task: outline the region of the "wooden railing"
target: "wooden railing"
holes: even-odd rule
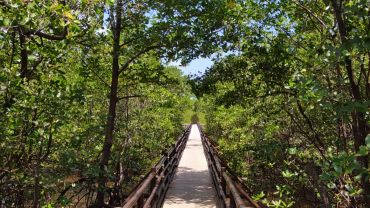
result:
[[[250,192],[247,187],[245,187],[240,178],[235,175],[224,160],[220,158],[215,145],[205,134],[201,126],[198,125],[201,135],[203,145],[209,168],[219,201],[219,207],[224,208],[228,207],[233,208],[261,208],[266,207],[261,204],[255,201],[251,198],[249,194]]]
[[[191,129],[191,124],[185,130],[183,134],[179,137],[177,141],[165,154],[160,160],[151,170],[141,181],[137,187],[133,190],[125,200],[123,208],[143,208],[158,208],[162,206],[164,200],[165,194],[174,176],[177,167],[184,149]]]

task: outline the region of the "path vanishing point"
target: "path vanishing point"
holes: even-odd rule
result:
[[[197,125],[192,125],[192,126],[188,141],[182,156],[175,176],[167,192],[163,207],[168,208],[216,208],[216,194],[214,190],[205,155],[203,149],[200,133]]]

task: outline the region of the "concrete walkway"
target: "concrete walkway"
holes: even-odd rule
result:
[[[197,208],[199,207],[212,208],[216,207],[216,197],[211,178],[204,153],[199,130],[197,125],[192,125],[192,127],[187,144],[181,159],[174,179],[167,192],[163,207],[166,208]]]

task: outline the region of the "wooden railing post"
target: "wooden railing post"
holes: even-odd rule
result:
[[[243,189],[243,188],[238,186],[239,180],[237,177],[230,178],[229,174],[235,176],[231,171],[227,164],[218,154],[217,145],[205,135],[201,127],[198,125],[200,132],[203,145],[207,160],[212,176],[214,185],[220,198],[220,207],[225,208],[225,207],[236,208],[242,208],[246,207],[246,200],[252,207],[257,208],[261,208]]]
[[[225,200],[227,197],[226,182],[223,176],[223,174],[226,170],[226,168],[221,166],[221,168],[219,174],[219,181],[221,189],[220,191],[221,193],[222,198],[221,199],[222,207],[228,207],[226,206],[226,202]],[[214,169],[218,170],[217,167]]]
[[[144,205],[144,194],[142,194],[139,198],[137,203],[137,207],[140,208],[142,208]]]
[[[176,153],[176,144],[173,144],[172,146],[173,150],[170,154],[169,157],[173,157]]]
[[[228,196],[226,184],[226,182],[223,176],[223,175],[226,171],[226,168],[225,167],[221,167],[220,180],[222,190],[226,198]]]
[[[123,208],[130,208],[134,207],[141,208],[156,208],[162,205],[169,183],[171,182],[182,153],[185,148],[187,139],[189,135],[190,126],[166,154],[163,157],[157,165],[151,169],[151,171],[142,181],[135,190],[129,196],[125,201]],[[205,152],[207,161],[211,172],[213,182],[220,198],[221,207],[239,208],[246,207],[245,202],[249,200],[249,204],[256,208],[261,207],[253,201],[240,185],[240,181],[232,174],[230,175],[230,170],[227,165],[227,163],[220,158],[217,152],[217,148],[214,143],[207,138],[203,131],[201,131],[201,137]]]
[[[166,165],[167,165],[169,161],[169,157],[168,152],[166,152],[163,157],[164,159],[163,166],[166,167]]]
[[[143,208],[143,207],[147,208],[151,207],[155,208],[161,206],[164,199],[164,194],[166,191],[174,173],[180,156],[185,146],[189,133],[190,125],[183,133],[183,134],[177,141],[168,151],[164,153],[161,159],[141,181],[125,200],[124,203],[123,208]]]
[[[149,191],[150,193],[152,191],[156,184],[156,177],[154,177],[151,182],[150,184]],[[152,173],[156,174],[158,173],[156,173],[157,169],[156,167],[152,167],[151,170]]]

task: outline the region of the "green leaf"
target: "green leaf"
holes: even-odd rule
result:
[[[261,192],[257,194],[252,196],[253,199],[258,201],[259,200],[260,200],[265,197],[265,195],[263,191],[261,191]]]
[[[370,148],[370,134],[368,134],[365,139],[365,143],[368,148]]]
[[[72,11],[64,11],[63,13],[65,17],[66,17],[70,20],[73,20],[74,18],[74,17],[71,12]]]
[[[364,156],[368,155],[369,150],[368,150],[367,146],[360,146],[359,150],[356,155],[357,156]]]
[[[334,169],[337,173],[342,174],[343,171],[341,166],[334,164],[333,169],[334,167]]]
[[[293,155],[297,153],[297,148],[295,147],[291,148],[288,149],[289,154]]]

